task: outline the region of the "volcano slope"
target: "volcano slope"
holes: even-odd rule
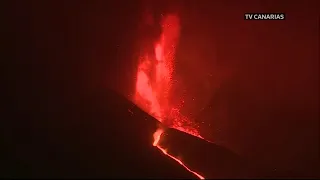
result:
[[[0,177],[14,178],[124,178],[196,178],[176,162],[163,154],[156,148],[152,146],[153,134],[159,126],[158,122],[129,101],[113,91],[105,90],[104,92],[91,96],[86,96],[69,99],[63,96],[55,96],[53,101],[41,96],[31,102],[24,97],[16,96],[20,101],[7,102],[8,117],[1,122],[2,142],[1,164]],[[207,178],[235,178],[268,177],[273,176],[257,168],[250,164],[246,160],[229,150],[185,133],[172,129],[166,129],[160,143],[169,153],[181,159],[189,167]]]
[[[2,167],[0,172],[0,176],[11,178],[15,177],[32,178],[80,178],[84,177],[97,178],[196,178],[177,163],[164,155],[156,148],[152,146],[153,138],[153,133],[157,128],[157,121],[143,112],[126,99],[111,91],[106,90],[103,95],[99,95],[88,97],[80,97],[76,100],[67,102],[65,97],[55,97],[55,102],[44,104],[41,106],[35,106],[34,103],[20,101],[10,108],[12,116],[5,125],[4,138],[5,142],[3,150],[7,151],[1,155],[3,155],[1,162]],[[44,96],[38,99],[45,99]]]
[[[204,175],[207,179],[232,178],[255,178],[264,177],[266,171],[260,167],[248,162],[245,158],[242,157],[230,150],[207,141],[198,138],[174,129],[167,129],[162,138],[160,142],[160,146],[167,147],[167,151],[171,154],[182,159],[184,163],[192,169],[199,173]]]

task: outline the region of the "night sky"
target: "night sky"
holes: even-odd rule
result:
[[[209,165],[220,177],[231,177],[228,167],[221,168],[218,174],[219,163],[213,161],[224,153],[228,160],[219,159],[220,164],[237,162],[240,158],[252,166],[259,166],[263,173],[258,177],[319,177],[319,69],[319,12],[316,8],[318,1],[240,1],[139,1],[50,1],[21,1],[8,1],[5,7],[5,24],[3,28],[4,44],[4,54],[2,58],[4,76],[3,95],[4,112],[1,118],[1,158],[0,177],[133,177],[194,178],[180,166],[165,157],[152,146],[152,133],[157,129],[157,122],[127,100],[133,95],[139,46],[143,38],[153,39],[159,31],[157,26],[144,33],[141,20],[146,9],[150,9],[156,19],[160,17],[161,13],[178,12],[181,19],[182,30],[176,58],[180,65],[179,78],[185,83],[190,95],[186,100],[187,105],[183,110],[200,124],[202,136],[216,144],[204,145],[194,142],[195,146],[200,147],[193,153],[190,161],[210,171]],[[286,12],[286,21],[245,21],[243,15],[248,12]],[[194,143],[191,137],[174,132],[172,137],[186,136],[186,140],[172,140],[174,149],[179,149],[178,142]],[[200,164],[204,152],[214,160]],[[128,107],[133,111],[133,115],[128,112]]]

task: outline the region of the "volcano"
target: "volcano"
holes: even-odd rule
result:
[[[134,42],[138,39],[136,24],[140,22],[141,3],[134,2],[129,5],[127,1],[93,1],[80,3],[72,1],[12,1],[12,7],[7,8],[6,20],[11,23],[4,24],[6,57],[2,57],[4,64],[2,87],[2,102],[4,106],[0,124],[1,134],[0,177],[7,178],[181,178],[195,179],[199,178],[182,166],[180,162],[205,178],[298,177],[318,177],[318,91],[318,75],[317,42],[314,37],[318,36],[315,5],[292,4],[278,3],[278,10],[288,13],[288,21],[264,22],[243,21],[243,14],[251,10],[255,11],[270,10],[269,5],[259,10],[260,3],[245,6],[240,3],[231,7],[229,3],[215,1],[187,3],[180,15],[184,31],[176,55],[176,74],[172,74],[179,82],[168,83],[166,78],[157,86],[157,77],[145,69],[155,92],[165,92],[166,88],[174,94],[156,93],[157,101],[162,106],[161,117],[143,98],[137,106],[128,96],[135,88],[138,66],[144,59],[137,58]],[[154,55],[151,65],[164,64],[160,47],[163,43],[162,38],[145,41],[146,52]],[[215,81],[226,75],[224,65],[238,70],[228,81],[221,83]],[[266,173],[259,168],[251,161],[257,161],[271,168]],[[203,137],[227,147],[227,149],[197,137],[199,130]],[[159,32],[150,32],[147,28],[142,34],[157,36]],[[217,45],[217,60],[212,50],[212,45]],[[197,83],[204,76],[208,84]],[[162,135],[155,147],[155,135]],[[176,125],[177,120],[182,120],[185,126]],[[206,112],[197,116],[203,106]],[[192,93],[185,93],[183,84]],[[192,95],[202,95],[194,100]],[[202,130],[197,126],[203,121]],[[212,68],[210,64],[221,64]],[[156,10],[163,11],[154,4]],[[165,33],[170,35],[170,28]],[[218,85],[211,86],[211,82]]]

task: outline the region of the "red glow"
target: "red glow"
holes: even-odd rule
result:
[[[175,53],[180,31],[179,18],[174,15],[169,15],[164,17],[162,24],[162,33],[158,41],[154,43],[154,54],[147,53],[143,54],[140,58],[137,75],[136,88],[135,103],[148,113],[167,126],[174,128],[200,138],[202,138],[199,133],[198,126],[185,116],[180,113],[180,110],[184,103],[183,99],[179,105],[175,105],[169,100],[174,95],[171,91],[174,79],[173,75],[174,69]]]
[[[183,99],[179,105],[174,105],[170,100],[171,95],[171,90],[173,82],[174,64],[176,47],[180,31],[179,18],[174,15],[166,15],[162,22],[162,33],[158,41],[154,43],[154,54],[146,53],[140,56],[140,61],[138,66],[136,86],[135,103],[148,113],[165,125],[169,127],[174,128],[200,138],[202,138],[199,133],[198,128],[190,119],[180,113],[180,110],[184,103]],[[182,161],[167,153],[167,151],[158,145],[164,129],[158,129],[154,134],[154,139],[153,146],[157,147],[163,153],[177,162],[190,172],[192,173],[201,179],[204,179],[204,177],[189,169]]]

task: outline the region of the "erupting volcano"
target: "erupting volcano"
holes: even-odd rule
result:
[[[180,98],[179,103],[173,103],[172,98],[176,97],[171,88],[178,82],[174,77],[175,65],[175,53],[180,33],[180,29],[179,18],[175,15],[167,15],[163,17],[161,24],[162,31],[158,41],[154,42],[153,51],[154,52],[146,51],[140,56],[137,73],[136,90],[134,101],[138,106],[162,123],[165,127],[173,128],[184,132],[203,139],[200,135],[198,125],[182,114],[180,110],[184,105],[184,99]],[[161,150],[161,152],[173,159],[189,171],[201,179],[205,178],[188,168],[181,160],[169,154],[164,148],[159,145],[160,138],[165,129],[161,128],[154,133],[154,146]],[[142,47],[146,49],[150,49],[150,47]]]

